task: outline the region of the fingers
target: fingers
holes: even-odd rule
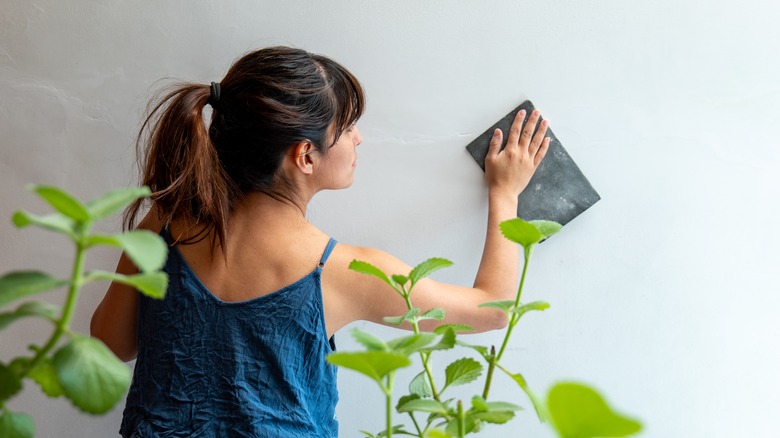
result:
[[[522,110],[517,113],[509,131],[509,135],[507,141],[507,146],[518,145],[521,134],[521,130],[524,118],[525,120],[526,111]]]
[[[502,137],[503,137],[501,129],[495,129],[492,137],[489,144],[488,155],[489,157],[493,157],[497,156],[500,150],[502,142]]]
[[[522,156],[526,156],[533,159],[534,166],[538,165],[544,157],[549,149],[550,138],[545,137],[550,123],[546,120],[541,120],[540,111],[535,109],[529,116],[528,120],[524,122],[526,114],[526,110],[520,110],[516,115],[509,131],[506,146],[504,150],[508,151],[513,155],[513,150],[519,149]],[[502,132],[496,128],[490,141],[488,155],[492,158],[496,158],[501,150],[502,140]]]
[[[502,141],[503,134],[500,129],[495,129],[489,143],[489,147],[485,163],[485,170],[490,188],[498,193],[507,193],[517,196],[525,189],[534,173],[549,149],[551,139],[546,137],[549,122],[542,120],[538,109],[531,112],[526,122],[526,110],[520,110],[515,116],[509,131],[506,143]]]
[[[534,157],[534,166],[538,166],[546,154],[548,150],[551,139],[547,137],[543,139],[543,140]]]
[[[529,117],[528,121],[524,124],[520,138],[520,146],[524,148],[530,147],[532,143],[531,141],[533,133],[536,128],[540,115],[539,110],[534,110]]]
[[[544,141],[547,130],[549,124],[547,120],[542,120],[539,124],[537,131],[532,140],[529,144],[528,148],[530,156],[535,156],[542,145]],[[530,125],[530,119],[529,121],[526,125]],[[531,128],[532,133],[534,128]],[[529,136],[530,139],[530,133]]]

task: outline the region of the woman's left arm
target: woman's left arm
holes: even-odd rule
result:
[[[90,326],[91,335],[105,343],[111,351],[124,361],[129,361],[135,359],[137,355],[136,334],[138,301],[139,293],[133,287],[112,281],[102,301],[93,313]],[[156,211],[153,207],[137,227],[157,233],[161,230],[161,224],[157,218]],[[134,263],[123,253],[116,268],[117,273],[125,275],[132,275],[140,272]]]

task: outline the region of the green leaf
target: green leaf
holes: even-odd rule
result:
[[[445,315],[444,309],[440,308],[435,308],[427,311],[421,315],[417,319],[418,321],[427,320],[431,320],[431,319],[440,321],[444,319]]]
[[[396,325],[400,325],[404,322],[411,322],[415,321],[415,316],[422,310],[416,307],[412,307],[414,308],[408,310],[406,314],[400,316],[390,317],[384,317],[383,319],[386,323]]]
[[[355,339],[357,341],[369,350],[372,351],[388,351],[389,349],[388,345],[383,341],[375,336],[367,332],[361,330],[357,328],[353,328],[350,332]]]
[[[450,326],[444,333],[438,343],[430,347],[425,348],[424,351],[445,350],[453,348],[456,342],[456,335],[454,329]]]
[[[382,385],[381,379],[389,373],[397,369],[409,366],[411,362],[409,358],[401,354],[390,352],[371,351],[367,352],[337,352],[329,354],[326,359],[329,363],[356,371],[372,379]]]
[[[485,403],[488,411],[519,411],[524,409],[520,406],[512,403],[500,401],[489,401]]]
[[[452,329],[456,332],[473,331],[475,330],[472,327],[464,324],[445,324],[439,326],[434,329],[434,333],[439,334],[444,334],[447,330]]]
[[[425,371],[423,371],[418,374],[410,381],[408,389],[409,389],[410,393],[419,397],[431,397],[433,394],[432,388],[429,380]],[[400,399],[399,402],[400,405]]]
[[[428,276],[437,270],[450,266],[454,263],[446,259],[440,258],[431,258],[417,265],[409,274],[413,286],[420,280]]]
[[[31,316],[38,316],[49,320],[53,322],[57,319],[57,315],[60,311],[60,307],[52,304],[38,301],[25,302],[13,312],[0,313],[0,331],[19,318]]]
[[[534,220],[529,222],[537,228],[542,236],[542,240],[546,239],[560,231],[563,225],[553,221],[539,220]]]
[[[397,274],[391,276],[392,281],[401,286],[405,285],[408,281],[408,277],[401,275],[397,275]]]
[[[78,222],[85,222],[91,219],[88,211],[84,205],[73,196],[58,188],[53,186],[38,185],[34,185],[29,188],[46,201],[56,210],[62,214]]]
[[[108,245],[121,248],[126,254],[142,272],[147,272],[159,270],[164,264],[166,260],[168,252],[168,247],[163,238],[157,234],[147,230],[136,230],[116,235],[93,235],[88,237],[87,242],[88,246],[99,245]]]
[[[445,371],[446,379],[445,388],[454,385],[462,385],[470,382],[476,379],[481,375],[483,367],[482,364],[471,358],[461,358],[447,366]]]
[[[0,414],[0,437],[7,438],[33,438],[35,433],[35,425],[32,418],[28,415],[23,413],[16,413],[8,411],[2,411]]]
[[[446,416],[450,415],[448,408],[442,403],[433,399],[414,399],[408,401],[402,405],[398,406],[398,412],[402,413],[405,412],[425,412],[434,413]]]
[[[472,397],[472,409],[477,412],[486,412],[488,409],[485,399],[482,396],[476,395]]]
[[[515,413],[511,411],[504,411],[498,410],[496,411],[481,412],[472,414],[475,419],[486,422],[496,424],[502,424],[507,422],[512,419],[515,415]]]
[[[465,435],[473,431],[477,426],[476,422],[473,416],[467,414],[464,420],[465,426],[464,435]],[[458,432],[458,419],[453,417],[447,424],[446,428],[446,432],[453,436],[460,436]]]
[[[32,361],[32,359],[27,357],[16,357],[9,363],[8,368],[18,376],[22,376],[26,371],[29,365]]]
[[[526,381],[520,373],[512,373],[501,365],[497,363],[497,367],[500,369],[517,383],[530,400],[536,412],[538,419],[542,422],[546,422],[548,415],[543,402],[528,386]]]
[[[484,302],[478,305],[478,307],[485,308],[495,308],[503,311],[508,314],[513,311],[514,305],[514,300],[501,300],[497,301]]]
[[[512,412],[522,410],[523,408],[515,404],[501,401],[489,402],[485,400],[481,396],[477,395],[472,398],[472,410],[477,413],[498,412]],[[485,421],[492,422],[487,420]]]
[[[393,435],[404,435],[417,436],[405,430],[403,425],[394,425],[391,430]],[[377,438],[388,436],[388,434],[386,430],[384,430],[376,435]]]
[[[151,195],[151,189],[145,187],[136,187],[122,188],[108,192],[102,196],[87,203],[86,207],[88,211],[93,219],[101,219],[109,216],[123,209],[136,199]]]
[[[50,397],[61,397],[64,393],[63,389],[58,379],[56,369],[50,359],[46,358],[40,365],[32,369],[27,375],[37,383],[38,383],[44,393]]]
[[[576,383],[560,383],[553,386],[548,394],[547,403],[552,422],[562,438],[618,437],[622,437],[634,434],[641,430],[641,424],[637,421],[623,416],[613,411],[599,393],[588,386]]]
[[[398,410],[398,408],[407,402],[413,400],[420,399],[421,397],[420,395],[413,393],[411,394],[405,395],[399,398],[395,408]]]
[[[23,297],[35,294],[62,286],[69,283],[67,280],[58,279],[40,271],[15,271],[7,274],[0,278],[0,307]]]
[[[389,317],[383,317],[383,321],[387,323],[388,324],[397,325],[401,325],[405,320],[405,315],[401,315],[403,316]]]
[[[168,278],[167,274],[163,272],[145,273],[137,274],[128,276],[121,274],[102,271],[93,271],[85,277],[89,280],[104,280],[115,281],[120,283],[129,285],[135,288],[140,292],[152,298],[159,299],[164,298],[167,288],[168,282]]]
[[[424,437],[427,438],[452,438],[452,435],[451,435],[440,429],[431,429],[427,431],[426,430]]]
[[[488,348],[484,346],[476,345],[469,344],[461,341],[456,341],[456,344],[464,347],[473,349],[477,352],[489,363],[490,353]]]
[[[361,273],[374,276],[380,279],[392,287],[394,285],[384,272],[369,263],[357,260],[353,260],[349,265],[349,269]]]
[[[369,438],[376,438],[374,434],[364,430],[359,430],[359,432],[363,434],[365,436]]]
[[[535,244],[542,240],[542,234],[536,226],[519,218],[515,218],[500,223],[499,226],[502,233],[507,239],[521,245],[525,248]]]
[[[23,228],[30,225],[35,225],[45,229],[66,234],[75,240],[75,222],[69,218],[59,213],[54,213],[44,216],[40,216],[20,210],[14,213],[12,220],[15,226],[19,228]]]
[[[78,336],[74,338],[54,354],[52,362],[56,370],[57,378],[61,385],[64,395],[73,402],[76,407],[88,413],[97,414],[105,413],[121,400],[129,386],[132,376],[129,368],[110,351],[103,343],[96,339]]]
[[[430,344],[430,343],[438,336],[432,333],[418,333],[406,336],[405,336],[388,341],[387,344],[391,351],[408,356],[416,352]]]
[[[22,389],[22,385],[21,380],[18,375],[7,366],[1,363],[0,364],[0,405],[4,400],[8,400]]]
[[[512,310],[512,312],[520,316],[530,311],[543,311],[549,308],[550,304],[546,302],[542,301],[535,301],[521,306]]]

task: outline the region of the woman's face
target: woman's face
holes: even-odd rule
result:
[[[362,141],[362,137],[356,125],[353,124],[343,131],[336,143],[329,148],[323,156],[320,165],[319,173],[321,178],[321,187],[324,189],[341,189],[349,187],[353,183],[357,157],[356,148]]]

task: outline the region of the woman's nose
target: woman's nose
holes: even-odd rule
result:
[[[357,126],[355,126],[354,129],[355,146],[357,146],[361,144],[363,139]]]

